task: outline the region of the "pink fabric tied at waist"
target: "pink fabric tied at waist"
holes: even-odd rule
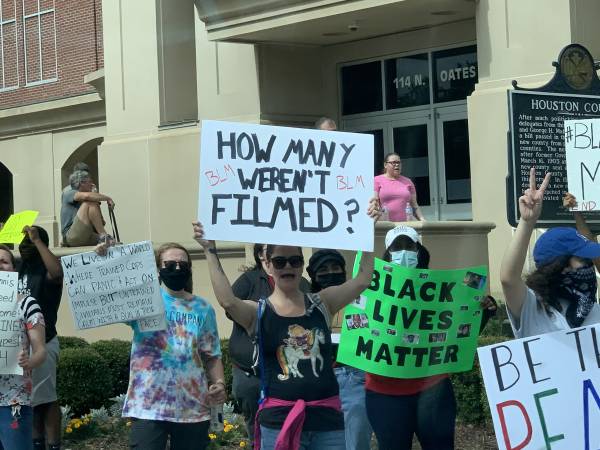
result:
[[[274,450],[298,450],[300,445],[300,440],[305,418],[305,408],[308,406],[327,407],[335,410],[341,412],[341,402],[339,396],[334,396],[329,398],[307,402],[301,399],[295,401],[291,401],[268,397],[263,401],[259,407],[255,421],[254,449],[260,450],[261,444],[260,427],[258,421],[258,415],[262,409],[276,407],[292,407],[286,418],[278,436],[275,445]]]

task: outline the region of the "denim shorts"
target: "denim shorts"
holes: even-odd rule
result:
[[[9,406],[0,406],[0,448],[7,450],[32,450],[32,431],[33,421],[32,408],[29,406],[20,406],[20,412],[17,416],[13,416],[13,407]]]

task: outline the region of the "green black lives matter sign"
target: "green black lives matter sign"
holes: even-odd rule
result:
[[[414,378],[454,372],[466,371],[472,369],[483,312],[479,301],[484,297],[487,278],[487,267],[482,266],[453,270],[432,270],[410,269],[375,258],[374,274],[371,285],[359,298],[344,310],[343,320],[337,361],[364,370],[370,373],[397,378]],[[355,262],[355,273],[358,267],[360,253]]]

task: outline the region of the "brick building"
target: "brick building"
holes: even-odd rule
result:
[[[0,156],[0,221],[6,219],[13,209],[14,198],[24,194],[19,190],[33,177],[51,181],[52,191],[64,184],[74,160],[87,160],[97,173],[97,147],[103,136],[102,125],[105,120],[104,103],[101,97],[102,91],[104,57],[102,41],[102,19],[101,0],[0,0]],[[54,218],[56,211],[41,211],[41,222],[56,228]],[[18,153],[17,148],[31,155]],[[47,206],[56,204],[53,198]],[[68,148],[60,147],[64,141]],[[22,166],[29,159],[29,165]]]

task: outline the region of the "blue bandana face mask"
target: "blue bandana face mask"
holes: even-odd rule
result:
[[[390,252],[391,262],[398,264],[405,267],[412,268],[417,268],[418,258],[417,252],[408,250],[402,250],[400,251],[396,251]]]

